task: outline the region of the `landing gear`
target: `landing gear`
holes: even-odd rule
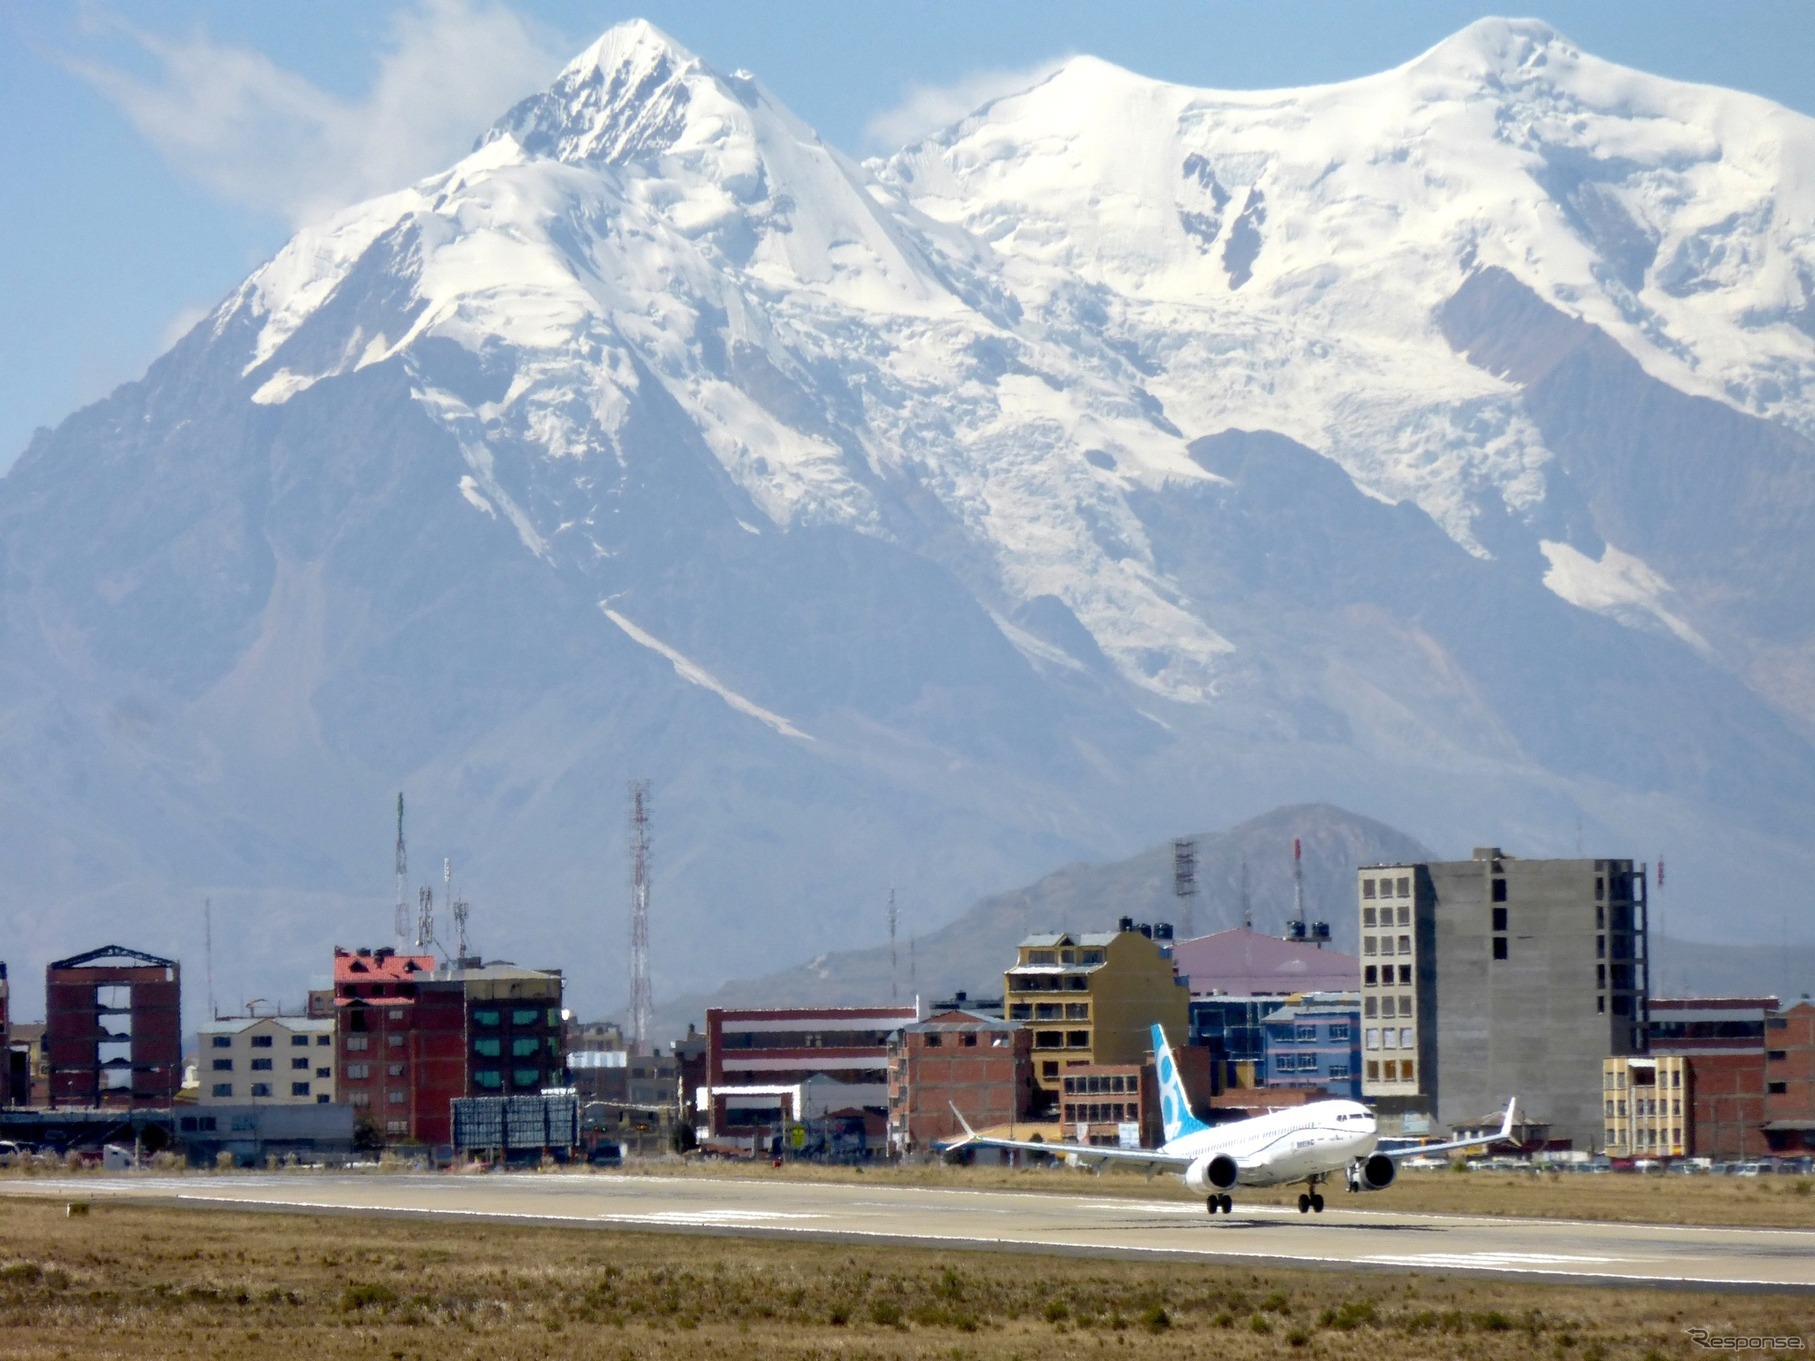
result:
[[[1308,1213],[1311,1207],[1312,1199],[1310,1195],[1305,1193],[1301,1193],[1298,1198],[1298,1209],[1301,1214]]]
[[[1314,1193],[1310,1196],[1311,1206],[1312,1210],[1317,1213],[1322,1213],[1325,1207],[1324,1197],[1319,1193]]]
[[[1233,1208],[1232,1199],[1228,1194],[1211,1194],[1207,1199],[1206,1204],[1208,1213],[1214,1216],[1219,1211],[1225,1215],[1231,1213]]]
[[[1318,1180],[1312,1180],[1308,1183],[1310,1190],[1306,1193],[1301,1193],[1298,1199],[1298,1207],[1301,1214],[1312,1212],[1322,1213],[1325,1207],[1324,1198],[1318,1190]]]
[[[1232,1213],[1233,1209],[1232,1197],[1227,1194],[1223,1194],[1220,1198],[1222,1212],[1226,1215]]]

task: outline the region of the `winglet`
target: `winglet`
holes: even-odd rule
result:
[[[964,1139],[957,1141],[959,1143],[964,1143],[978,1138],[977,1134],[953,1102],[947,1102],[964,1131]]]
[[[1499,1141],[1511,1141],[1515,1114],[1516,1096],[1509,1100],[1498,1137]]]

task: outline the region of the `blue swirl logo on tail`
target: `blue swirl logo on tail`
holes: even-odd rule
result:
[[[1151,1030],[1159,1090],[1164,1136],[1167,1143],[1209,1127],[1194,1116],[1174,1059],[1162,1027],[1156,1023]]]

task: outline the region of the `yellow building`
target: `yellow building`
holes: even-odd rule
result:
[[[1683,1056],[1663,1056],[1648,1058],[1617,1056],[1603,1059],[1604,1151],[1609,1157],[1664,1158],[1685,1156],[1689,1148],[1692,1112]]]
[[[1085,1065],[1140,1064],[1151,1050],[1150,1026],[1158,1022],[1176,1046],[1185,1042],[1189,1018],[1188,980],[1179,978],[1174,969],[1170,926],[1138,927],[1125,917],[1116,932],[1035,935],[1020,943],[1017,962],[1004,976],[1006,1016],[1032,1029],[1035,1080],[1046,1093],[1059,1095],[1063,1069]]]
[[[198,1101],[201,1105],[262,1103],[285,1104],[332,1104],[337,1096],[334,1050],[334,1020],[283,1015],[219,1019],[199,1026]]]

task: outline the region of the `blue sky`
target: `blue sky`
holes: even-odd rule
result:
[[[640,4],[474,0],[312,0],[306,5],[245,4],[242,0],[97,0],[69,5],[0,0],[0,170],[9,200],[0,214],[0,469],[9,466],[33,432],[137,375],[179,332],[282,244],[298,221],[447,164],[502,110],[612,23],[641,14],[722,70],[750,69],[829,141],[862,155],[1057,58],[1085,51],[1164,80],[1221,88],[1261,88],[1345,79],[1399,64],[1495,7],[1438,0],[1385,3],[1064,3],[1060,0],[870,4],[841,0],[712,0]],[[1747,89],[1815,115],[1815,14],[1807,0],[1751,0],[1739,5],[1600,1],[1529,9],[1598,56],[1669,76]]]

